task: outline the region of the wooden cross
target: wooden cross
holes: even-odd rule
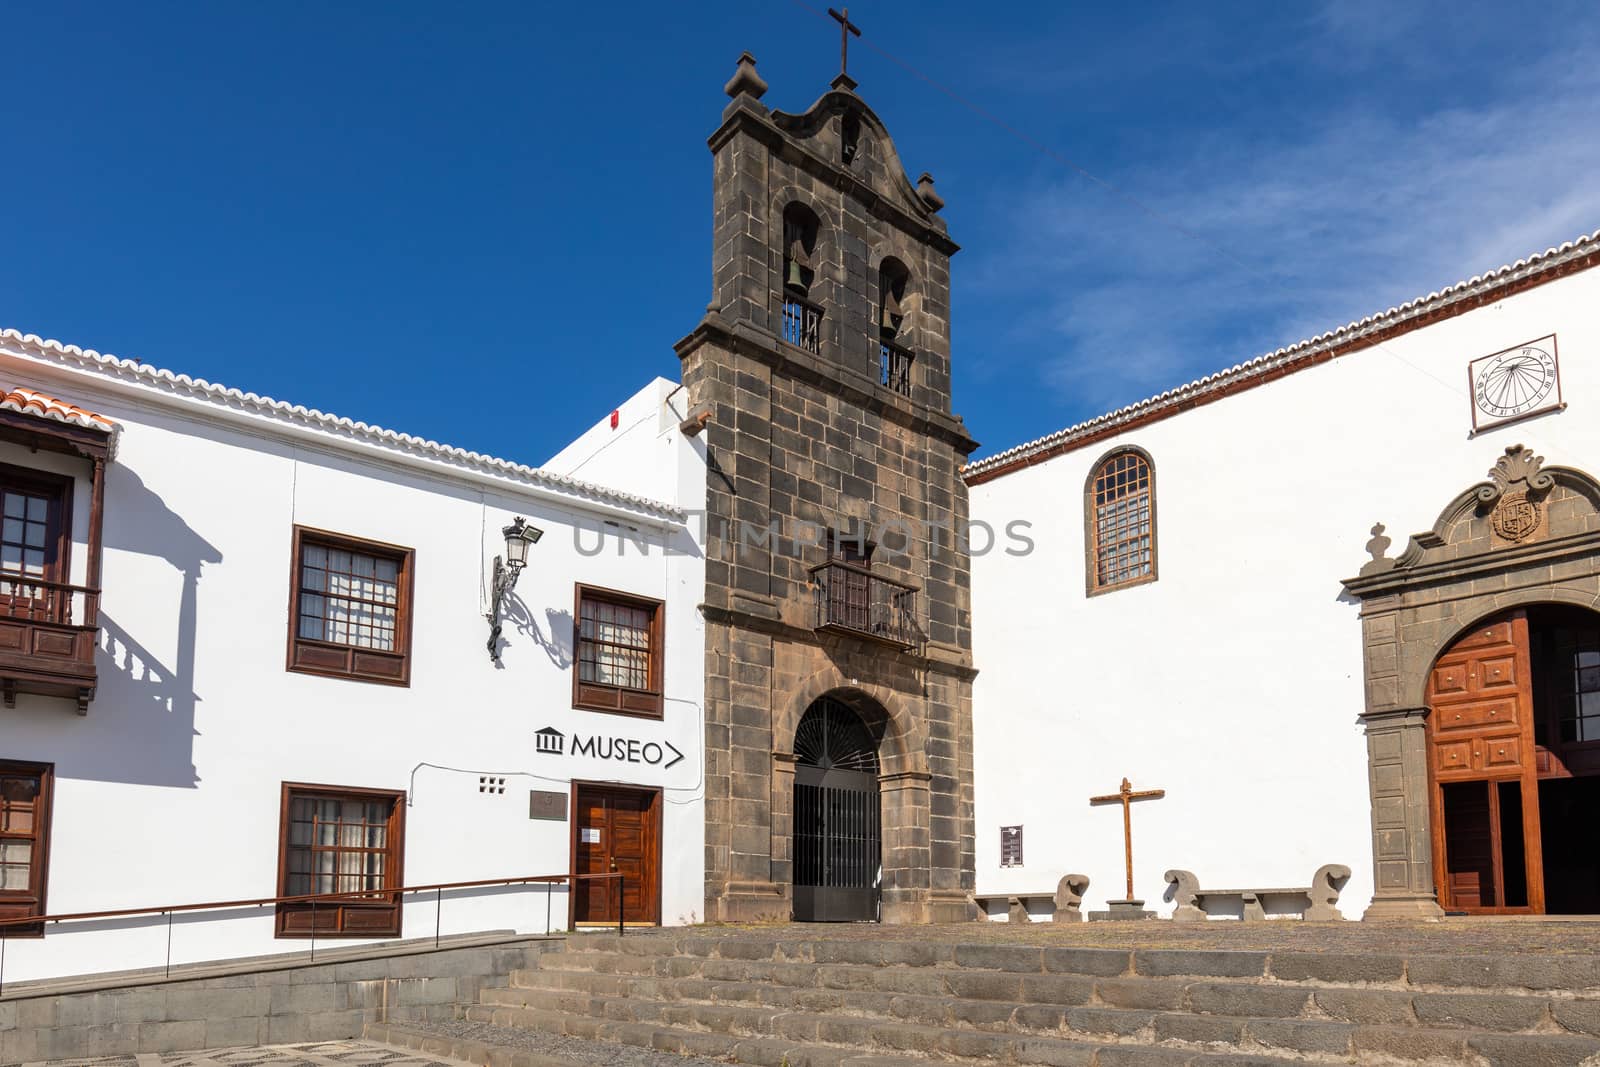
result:
[[[1124,817],[1124,826],[1127,900],[1133,900],[1133,858],[1131,840],[1131,802],[1136,800],[1157,799],[1164,797],[1165,791],[1161,789],[1140,791],[1134,791],[1126,776],[1122,781],[1118,792],[1110,795],[1091,797],[1090,804],[1121,803]]]
[[[841,24],[841,75],[845,75],[847,71],[847,61],[848,41],[850,34],[858,37],[862,34],[860,28],[848,20],[848,7],[841,11],[829,8],[827,13]]]

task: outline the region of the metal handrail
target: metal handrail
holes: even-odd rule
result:
[[[625,934],[625,876],[620,871],[597,874],[564,874],[523,876],[396,887],[345,893],[279,896],[47,915],[0,918],[0,983],[3,983],[4,951],[7,930],[16,927],[42,926],[47,923],[128,917],[141,915],[166,916],[168,925],[168,955],[166,970],[170,977],[171,928],[172,916],[177,913],[299,903],[310,903],[313,909],[322,904],[371,902],[375,898],[425,892],[435,892],[442,908],[442,893],[447,890],[590,880],[618,880],[618,936]],[[311,931],[311,958],[315,958],[315,922]],[[435,945],[440,941],[439,915],[436,911]]]
[[[89,918],[124,918],[130,915],[168,915],[175,912],[208,912],[235,907],[263,907],[268,904],[337,904],[344,902],[370,901],[375,897],[404,893],[442,893],[447,889],[476,889],[485,886],[529,885],[535,881],[575,881],[581,878],[622,878],[621,873],[611,872],[600,875],[528,875],[518,878],[483,878],[473,881],[444,881],[424,886],[397,886],[393,888],[365,889],[356,893],[305,893],[298,896],[264,896],[242,901],[209,901],[204,904],[168,904],[151,907],[128,907],[107,912],[72,912],[59,915],[24,915],[14,918],[0,918],[0,930],[11,926],[35,926]]]

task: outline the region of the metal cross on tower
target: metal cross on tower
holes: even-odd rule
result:
[[[1127,899],[1131,901],[1133,897],[1133,858],[1131,840],[1131,802],[1137,800],[1164,798],[1165,793],[1164,789],[1137,791],[1133,790],[1128,779],[1124,778],[1117,793],[1089,798],[1091,804],[1121,803],[1123,813],[1125,844],[1126,882]]]
[[[827,13],[841,25],[841,76],[847,76],[847,64],[848,42],[850,35],[860,37],[861,31],[859,27],[850,22],[848,15],[848,7],[841,11],[829,8]]]

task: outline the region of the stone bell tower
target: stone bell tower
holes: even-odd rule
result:
[[[879,919],[889,922],[952,921],[971,917],[974,865],[970,604],[966,490],[958,471],[976,444],[951,410],[949,258],[954,252],[930,175],[910,181],[886,129],[843,72],[804,113],[774,112],[760,102],[767,88],[747,52],[724,89],[731,100],[708,144],[714,156],[713,298],[703,320],[676,347],[694,411],[710,413],[704,430],[708,467],[706,630],[706,920]]]

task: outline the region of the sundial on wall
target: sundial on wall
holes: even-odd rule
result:
[[[1472,402],[1473,430],[1477,431],[1564,406],[1561,399],[1556,338],[1554,334],[1470,361],[1468,368]]]

